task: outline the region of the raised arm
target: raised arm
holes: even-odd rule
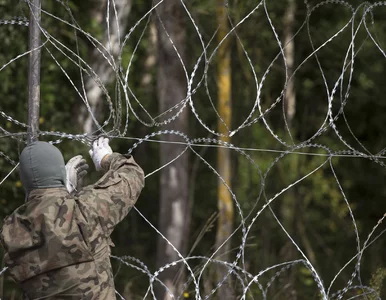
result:
[[[77,194],[80,206],[85,209],[87,214],[98,219],[107,234],[110,234],[116,225],[123,220],[131,208],[136,202],[144,185],[144,172],[135,161],[132,156],[127,156],[117,153],[112,153],[111,149],[108,145],[108,140],[100,138],[98,142],[103,144],[102,148],[107,146],[111,150],[102,151],[103,157],[96,158],[95,151],[99,151],[96,146],[93,146],[93,154],[90,153],[92,157],[97,169],[105,171],[105,174],[93,185],[87,186]]]

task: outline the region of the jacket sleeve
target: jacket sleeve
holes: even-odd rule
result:
[[[99,220],[106,234],[110,235],[115,226],[125,218],[131,208],[136,202],[144,185],[144,172],[135,161],[132,156],[127,156],[117,153],[113,153],[103,162],[102,166],[106,173],[93,185],[86,187],[78,193],[79,204],[85,209],[86,214]]]

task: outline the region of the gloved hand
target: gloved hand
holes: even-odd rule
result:
[[[78,190],[81,188],[82,182],[83,177],[87,174],[87,170],[89,167],[85,159],[84,160],[81,154],[70,159],[65,166],[66,172],[66,188],[69,193],[73,192],[74,190]]]
[[[100,138],[94,141],[92,147],[92,149],[90,149],[89,153],[95,165],[97,171],[102,170],[101,162],[106,155],[109,155],[113,153],[112,149],[109,145],[109,140],[108,138],[100,137]]]

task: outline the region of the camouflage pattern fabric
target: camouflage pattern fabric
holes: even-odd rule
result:
[[[109,256],[111,243],[110,235],[117,224],[122,221],[138,198],[144,185],[144,175],[142,169],[137,165],[132,157],[127,157],[117,153],[113,153],[104,161],[103,166],[106,171],[103,177],[93,185],[85,187],[77,195],[69,194],[65,188],[34,189],[30,192],[28,202],[17,209],[5,219],[1,234],[1,241],[6,252],[5,261],[11,275],[20,285],[28,299],[54,299],[79,300],[103,299],[112,300],[116,299],[111,265]]]

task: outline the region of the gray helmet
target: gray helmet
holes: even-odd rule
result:
[[[34,189],[60,187],[65,186],[66,173],[64,159],[59,149],[52,145],[46,142],[37,141],[30,144],[23,150],[20,156],[20,163],[19,167],[20,173],[20,178],[27,193]]]

